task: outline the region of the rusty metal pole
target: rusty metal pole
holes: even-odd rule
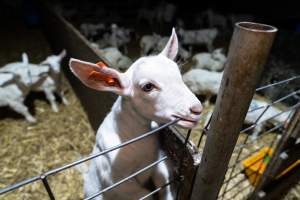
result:
[[[250,103],[255,91],[255,88],[259,79],[274,39],[277,29],[271,26],[262,24],[246,22],[236,23],[229,50],[227,63],[226,63],[221,85],[209,130],[200,165],[198,171],[191,199],[194,200],[213,200],[217,199],[218,194],[222,185],[228,165],[231,156]]]

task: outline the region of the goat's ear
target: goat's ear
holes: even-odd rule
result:
[[[23,52],[22,55],[22,62],[24,65],[28,65],[29,63],[29,61],[27,53]]]
[[[176,36],[175,28],[172,29],[172,34],[168,42],[165,47],[160,54],[163,55],[172,60],[174,60],[178,52],[178,43],[177,34]]]
[[[63,49],[58,56],[61,58],[59,59],[63,59],[66,55],[66,51],[67,50]]]
[[[83,61],[77,59],[71,58],[69,62],[69,65],[71,70],[80,81],[85,85],[93,89],[101,91],[108,91],[113,92],[119,95],[128,95],[129,93],[129,82],[124,74],[114,69],[108,67],[95,64]]]

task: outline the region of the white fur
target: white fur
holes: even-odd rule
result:
[[[203,69],[192,69],[183,75],[183,79],[185,83],[191,90],[193,92],[198,95],[206,95],[210,97],[210,96],[217,95],[218,93],[222,78],[223,73],[210,71]]]
[[[154,33],[151,35],[144,35],[141,39],[139,44],[141,49],[141,56],[143,56],[148,55],[154,51],[158,42],[160,41],[161,37],[160,35]]]
[[[58,108],[55,99],[54,93],[57,92],[60,96],[64,104],[68,106],[68,102],[60,88],[61,84],[61,70],[60,61],[64,58],[66,54],[65,49],[58,55],[52,55],[48,57],[40,64],[34,64],[28,63],[28,56],[23,54],[23,63],[11,63],[6,65],[0,69],[0,72],[9,72],[19,76],[23,84],[31,91],[42,91],[45,93],[46,97],[50,103],[53,111],[58,113]],[[28,95],[29,90],[23,93]]]
[[[130,66],[132,63],[131,59],[128,57],[124,55],[115,47],[106,47],[108,48],[100,49],[99,50],[100,54],[106,58],[110,63],[113,67],[115,67],[120,70],[123,71],[127,70]]]
[[[264,111],[269,103],[266,102],[261,100],[252,100],[249,110],[250,112],[247,113],[245,120],[246,123],[253,124],[256,122],[258,125],[255,127],[251,137],[252,140],[256,140],[258,136],[261,132],[266,124],[265,120],[266,121],[274,116],[279,115],[270,120],[270,122],[274,125],[285,123],[291,113],[291,111],[289,111],[282,113],[283,111],[273,105],[268,108],[264,113]],[[261,109],[257,109],[255,108],[260,108],[261,106]],[[259,115],[263,114],[261,117]],[[250,111],[253,110],[252,112]]]
[[[49,67],[41,67],[31,72],[31,67],[28,62],[28,56],[23,52],[22,58],[22,62],[18,62],[10,63],[4,66],[0,70],[0,107],[5,106],[9,106],[13,110],[21,114],[25,117],[28,122],[36,122],[36,120],[29,112],[28,108],[24,104],[24,100],[31,90],[45,80],[46,76],[49,71]]]
[[[182,39],[182,44],[185,45],[199,45],[203,44],[206,45],[208,50],[211,51],[213,50],[213,42],[215,39],[218,33],[218,30],[214,28],[210,29],[191,30],[185,30],[181,28],[180,27],[179,32],[178,32]]]
[[[195,63],[196,64],[192,67],[195,68],[203,69],[207,69],[210,71],[222,71],[224,68],[225,63],[227,59],[226,60],[226,56],[222,53],[222,49],[216,49],[211,53],[199,53],[194,55],[192,59]]]
[[[120,73],[113,69],[100,69],[92,64],[73,59],[70,62],[70,66],[75,75],[86,85],[98,90],[109,91],[113,91],[120,95],[114,104],[110,112],[104,120],[97,131],[96,142],[93,153],[96,153],[115,146],[150,130],[151,129],[152,120],[159,124],[165,123],[175,119],[175,116],[185,119],[193,120],[193,122],[182,120],[178,122],[178,125],[188,128],[194,127],[199,119],[202,107],[199,101],[184,84],[177,64],[169,58],[176,57],[178,46],[175,30],[163,51],[158,55],[140,58],[124,73]],[[160,145],[157,134],[129,145],[92,160],[88,174],[84,174],[85,180],[84,179],[85,196],[87,197],[92,195],[140,169],[159,159],[165,153]],[[138,176],[99,197],[94,199],[138,199],[152,191],[144,185],[151,180],[156,187],[160,187],[170,180],[172,176],[168,162],[163,162]],[[93,69],[98,71],[102,70],[118,79],[122,87],[109,86],[97,81],[93,82],[87,81],[87,76],[83,70],[88,70]],[[170,200],[174,199],[174,192],[169,186],[163,191],[159,193],[160,199]],[[143,86],[150,82],[155,84],[155,88],[149,92],[142,91]]]

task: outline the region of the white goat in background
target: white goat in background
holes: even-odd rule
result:
[[[58,55],[52,55],[47,57],[40,65],[44,65],[49,66],[50,70],[49,69],[49,74],[44,82],[39,86],[33,89],[35,91],[43,91],[45,94],[48,101],[50,102],[52,110],[55,112],[58,112],[58,108],[55,100],[55,96],[54,93],[57,93],[62,100],[62,101],[65,105],[69,104],[65,96],[64,97],[64,92],[61,87],[62,85],[61,63],[62,59],[66,56],[66,50],[62,50],[60,54]]]
[[[155,50],[155,52],[159,52],[163,50],[163,49],[167,43],[169,39],[168,37],[162,37],[158,42],[156,45]],[[181,46],[179,46],[178,53],[178,57],[179,57],[183,60],[187,60],[191,55],[192,54]]]
[[[209,101],[212,96],[216,96],[218,93],[222,78],[223,74],[223,72],[216,72],[210,71],[203,69],[192,69],[184,74],[183,76],[183,80],[188,87],[189,87],[191,91],[197,95],[204,95],[208,98],[207,99],[205,103],[206,105],[209,104]]]
[[[256,139],[266,125],[267,124],[266,120],[267,120],[273,116],[279,115],[270,120],[270,123],[276,126],[277,124],[284,123],[290,115],[290,111],[282,113],[283,111],[274,105],[270,106],[265,113],[263,113],[265,108],[268,106],[268,102],[261,100],[253,99],[250,105],[249,110],[246,116],[245,121],[246,124],[252,124],[257,123],[256,127],[253,130],[252,137],[251,135],[252,141]],[[220,87],[223,74],[223,72],[213,72],[202,69],[193,69],[183,75],[183,79],[185,83],[191,90],[193,92],[197,95],[205,95],[209,98],[204,104],[208,104],[210,97],[217,95]],[[206,116],[210,117],[212,112]],[[261,113],[263,115],[260,117]]]
[[[116,47],[120,49],[120,48],[124,48],[124,53],[127,54],[127,45],[130,41],[131,39],[130,35],[131,31],[132,30],[121,27],[120,27],[116,24],[111,24],[110,31],[111,29],[111,33],[108,33],[108,32],[104,34],[103,35],[102,39],[98,40],[97,42],[100,48],[112,46],[112,47]]]
[[[195,63],[196,64],[192,66],[194,67],[192,68],[207,69],[210,71],[223,71],[227,59],[226,56],[222,53],[222,49],[216,49],[211,53],[201,53],[195,54],[192,58],[192,59]]]
[[[141,56],[149,55],[152,51],[154,51],[158,42],[160,41],[161,37],[161,36],[155,33],[151,34],[153,35],[145,35],[140,39],[140,43],[139,43],[141,50]]]
[[[128,57],[124,55],[115,47],[107,47],[109,48],[99,49],[99,53],[103,56],[109,61],[112,66],[112,67],[116,67],[118,69],[122,71],[124,71],[128,69],[132,63],[131,59]]]
[[[141,52],[141,56],[142,56],[153,54],[162,51],[169,39],[169,37],[164,37],[154,33],[151,35],[145,35],[141,38],[140,42]],[[178,52],[178,56],[184,60],[187,60],[190,56],[191,54],[181,46],[179,46]]]
[[[210,53],[213,49],[213,42],[217,36],[218,32],[219,31],[215,28],[209,29],[189,30],[185,30],[179,27],[178,34],[180,36],[182,45],[206,45],[207,48]]]
[[[42,67],[42,66],[30,73],[28,59],[27,55],[24,52],[22,56],[24,61],[20,62],[9,63],[0,69],[0,107],[9,106],[13,110],[21,114],[25,117],[27,121],[33,123],[37,120],[29,113],[28,108],[24,105],[24,101],[26,97],[33,88],[39,85],[45,80],[47,76],[49,71],[49,67]]]
[[[31,91],[35,91],[39,92],[42,91],[45,93],[47,100],[51,103],[51,107],[54,112],[58,112],[58,107],[55,100],[55,91],[61,97],[64,104],[68,106],[68,102],[64,95],[63,91],[61,89],[61,80],[62,76],[60,67],[61,69],[60,63],[67,53],[64,49],[59,55],[53,55],[46,58],[42,63],[38,64],[34,64],[28,63],[28,58],[26,54],[23,55],[27,61],[28,65],[22,65],[14,63],[8,64],[1,68],[0,72],[8,72],[12,73],[21,77],[22,83],[26,85]],[[42,66],[48,68],[47,72],[47,77],[42,79],[42,77],[39,82],[32,84],[32,77],[37,76],[40,72]]]
[[[195,96],[186,86],[183,81],[177,64],[173,60],[178,52],[178,43],[176,34],[173,28],[172,35],[163,51],[159,54],[154,56],[143,57],[134,62],[125,73],[121,73],[114,69],[106,67],[100,67],[94,64],[74,59],[70,59],[70,67],[73,73],[87,86],[100,91],[109,91],[120,95],[114,104],[110,112],[106,117],[98,129],[93,154],[97,153],[120,144],[145,132],[151,130],[151,122],[154,121],[160,124],[171,121],[177,118],[182,119],[176,124],[186,128],[190,128],[195,127],[199,119],[202,109],[201,103]],[[93,159],[88,172],[85,176],[84,185],[86,198],[107,187],[126,176],[134,172],[163,157],[165,153],[160,145],[157,134],[137,142],[133,143],[125,147],[113,151],[105,155]],[[146,186],[149,182],[159,187],[170,181],[172,174],[169,170],[169,162],[161,162],[157,166],[117,187],[101,196],[97,197],[93,199],[116,199],[120,200],[127,199],[137,199],[149,193],[152,190]],[[159,193],[160,199],[171,200],[175,199],[174,193],[169,185],[164,190]]]

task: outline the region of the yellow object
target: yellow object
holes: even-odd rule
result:
[[[257,184],[265,170],[266,170],[267,164],[269,163],[271,156],[273,153],[273,149],[268,147],[264,147],[257,153],[244,160],[242,163],[245,169],[245,174],[246,174],[248,178],[250,183],[254,186]],[[298,160],[292,164],[285,169],[278,175],[275,178],[277,179],[286,174],[295,167],[300,164],[300,160]]]
[[[255,186],[257,184],[265,170],[272,154],[273,153],[273,149],[268,147],[264,147],[266,148],[263,148],[257,153],[244,160],[242,163],[245,169],[245,172],[248,178],[250,183]]]

